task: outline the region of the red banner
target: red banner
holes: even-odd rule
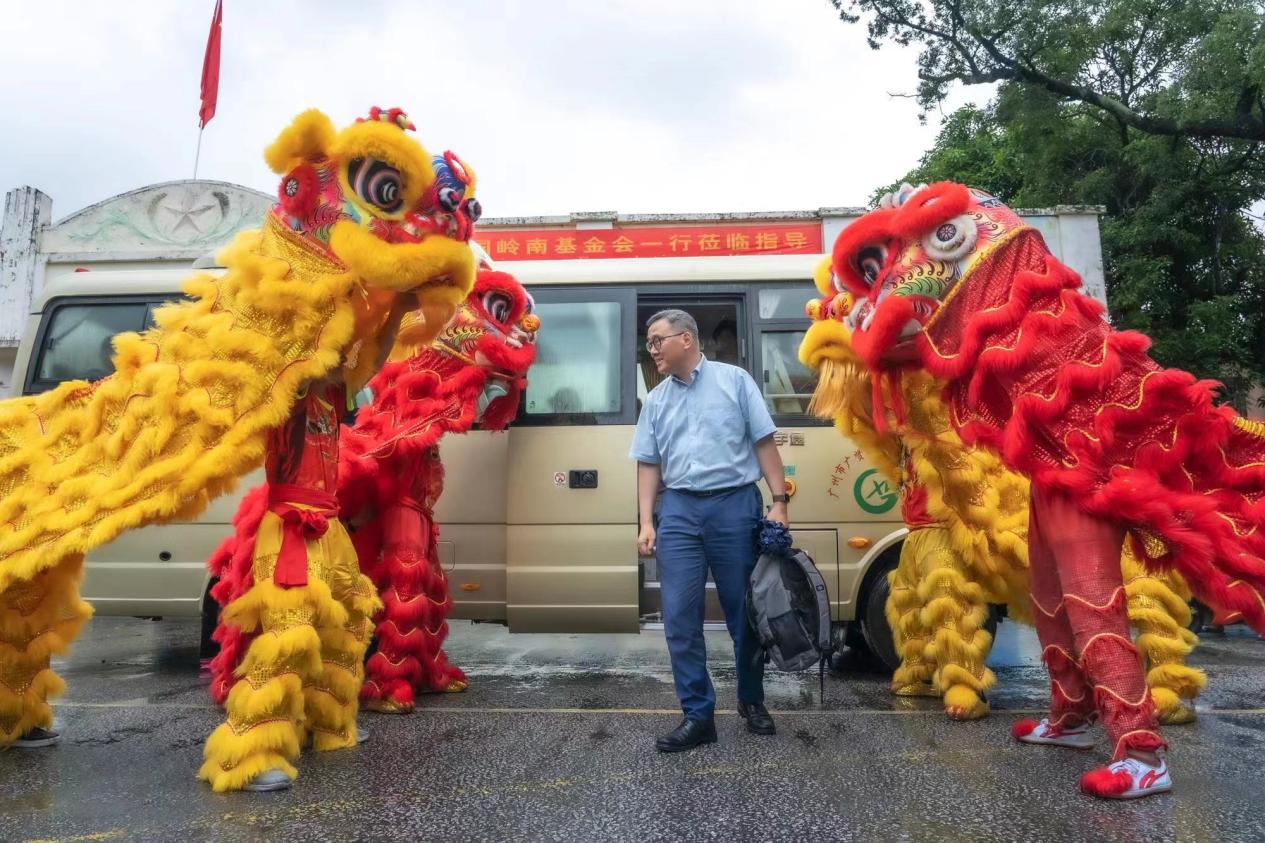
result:
[[[656,226],[601,229],[476,229],[474,239],[495,261],[624,258],[722,256],[765,254],[821,254],[823,250],[820,223],[724,226]]]
[[[199,127],[203,129],[215,115],[217,103],[220,68],[222,13],[222,0],[217,0],[214,10],[205,53],[201,81],[201,104],[199,114]]]

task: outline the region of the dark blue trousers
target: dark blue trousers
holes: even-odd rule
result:
[[[662,499],[657,528],[657,559],[665,630],[678,698],[687,720],[710,720],[716,705],[715,693],[707,668],[703,629],[706,576],[710,568],[736,654],[739,702],[763,703],[763,660],[755,664],[758,639],[746,619],[745,598],[748,582],[756,561],[754,545],[755,531],[762,512],[762,499],[755,484],[724,494],[701,498],[667,489]]]

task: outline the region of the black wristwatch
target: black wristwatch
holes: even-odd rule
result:
[[[773,494],[771,498],[774,503],[780,503],[789,504],[790,496],[786,494]]]

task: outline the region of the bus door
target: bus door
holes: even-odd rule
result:
[[[648,293],[637,296],[637,408],[639,412],[647,393],[665,378],[657,372],[652,359],[644,344],[646,321],[661,309],[676,308],[686,311],[697,321],[704,354],[710,360],[726,363],[750,370],[745,314],[746,300],[741,288],[728,289],[711,286],[675,290],[670,293]],[[662,620],[662,604],[657,562],[653,555],[639,558],[640,598],[641,621],[646,624],[660,624]],[[704,620],[710,624],[724,624],[724,618],[713,579],[709,571],[705,588]],[[636,482],[634,475],[633,481],[634,495]]]
[[[516,422],[507,435],[506,531],[506,618],[512,631],[545,632],[636,632],[639,628],[635,464],[628,457],[635,420],[633,378],[637,307],[635,292],[629,287],[531,287],[541,321],[536,357]],[[489,487],[485,494],[502,493]]]
[[[707,358],[740,366],[752,374],[778,427],[776,439],[793,496],[790,508],[794,542],[811,555],[826,579],[834,601],[834,614],[841,619],[843,606],[849,608],[856,575],[850,568],[846,584],[842,575],[839,522],[846,519],[836,468],[847,443],[829,425],[811,418],[807,409],[815,379],[798,361],[797,350],[806,329],[802,306],[814,293],[809,282],[701,286],[668,290],[645,290],[638,298],[638,326],[660,309],[679,306],[696,317]],[[662,601],[656,560],[652,557],[640,559],[641,575],[640,603],[643,623],[661,623]],[[644,396],[660,379],[647,352],[638,344],[638,398]],[[705,620],[709,623],[723,623],[723,615],[710,574],[706,585]],[[768,504],[768,491],[763,482],[758,485]],[[855,525],[848,525],[848,539],[855,531]],[[850,557],[858,553],[849,545]]]

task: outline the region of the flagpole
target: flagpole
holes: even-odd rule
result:
[[[200,126],[195,154],[195,162],[193,170],[193,179],[196,180],[200,155],[200,148],[204,127],[205,126]]]
[[[214,117],[218,96],[222,23],[222,0],[216,0],[202,69],[200,93],[201,97],[201,106],[199,110],[199,132],[195,157],[193,177],[196,181],[200,155],[200,149],[203,132],[208,122]]]

